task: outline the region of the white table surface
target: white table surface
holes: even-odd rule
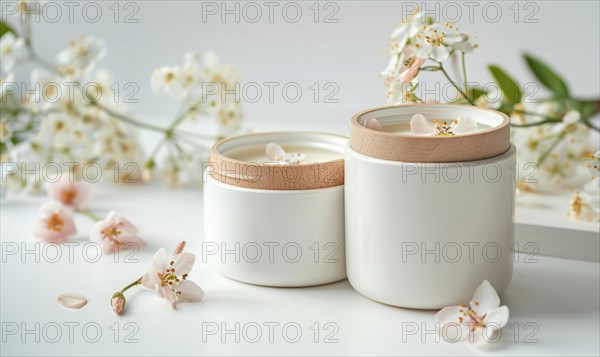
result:
[[[170,250],[181,240],[187,240],[190,251],[199,253],[202,237],[202,190],[168,190],[158,185],[128,185],[124,186],[97,187],[91,208],[102,214],[113,208],[134,222],[149,245],[130,257],[108,255],[95,259],[96,246],[88,245],[88,231],[92,222],[84,216],[77,217],[79,232],[73,240],[73,249],[62,245],[58,259],[56,248],[35,242],[31,232],[38,207],[46,198],[14,195],[2,200],[0,217],[2,249],[1,289],[2,355],[415,355],[465,355],[480,354],[507,355],[598,355],[600,351],[600,264],[540,256],[528,262],[518,255],[513,281],[501,296],[502,302],[510,307],[511,318],[501,341],[482,351],[464,343],[437,342],[434,335],[420,333],[425,329],[433,329],[435,311],[421,311],[392,307],[369,300],[353,290],[347,281],[311,288],[270,288],[248,285],[227,279],[199,260],[190,277],[205,289],[205,301],[194,304],[183,304],[175,311],[151,292],[137,287],[127,291],[128,303],[125,315],[115,316],[108,304],[112,293],[135,279],[145,271],[156,249],[164,247]],[[56,304],[56,296],[65,291],[83,292],[88,298],[89,304],[80,310],[67,309]],[[234,330],[239,322],[239,343],[234,333],[222,334],[223,329]],[[211,336],[206,331],[216,325],[220,331]],[[38,249],[38,253],[22,254],[26,248]],[[303,334],[294,344],[296,328]],[[418,332],[412,336],[408,330],[416,325]],[[261,334],[259,341],[252,344],[258,330]],[[19,250],[15,255],[10,253],[16,246]]]

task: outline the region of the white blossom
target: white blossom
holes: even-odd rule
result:
[[[91,71],[98,61],[99,61],[106,55],[106,46],[103,40],[92,37],[81,36],[78,40],[74,40],[70,42],[69,46],[58,54],[58,60],[61,66],[59,71],[68,78],[79,78]]]
[[[11,71],[16,64],[21,61],[27,57],[27,51],[25,45],[25,39],[21,37],[17,37],[11,32],[6,32],[0,39],[0,47],[1,69],[6,72]]]
[[[452,337],[446,335],[447,331],[457,329],[459,334],[456,338],[456,340],[468,341],[477,344],[481,344],[495,339],[494,333],[498,332],[507,324],[509,317],[509,310],[507,306],[500,306],[500,299],[496,291],[488,281],[484,280],[482,284],[476,289],[472,299],[468,304],[446,307],[436,314],[436,319],[438,323],[438,333],[448,340],[455,340],[453,335]],[[450,325],[451,329],[445,327]]]
[[[436,61],[441,62],[448,58],[450,51],[447,47],[462,42],[463,38],[455,28],[453,24],[446,23],[446,24],[435,23],[431,25],[426,25],[422,27],[420,32],[416,34],[416,40],[414,46],[414,50],[418,57],[427,59],[430,58]]]
[[[221,106],[217,114],[217,119],[219,135],[224,137],[229,136],[239,131],[241,127],[241,122],[243,117],[243,113],[239,104],[232,102],[225,105]]]

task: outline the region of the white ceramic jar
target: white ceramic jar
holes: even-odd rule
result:
[[[346,138],[330,134],[303,132],[281,132],[248,134],[223,140],[213,146],[204,192],[204,224],[205,228],[204,253],[210,263],[214,263],[222,274],[238,281],[265,286],[292,287],[318,285],[338,281],[346,277],[344,246],[344,215],[343,154]],[[277,143],[288,153],[292,151],[305,157],[300,163],[272,163],[266,155],[266,146],[270,143]]]
[[[508,118],[502,113],[477,108],[451,105],[407,105],[378,108],[359,113],[353,117],[350,141],[346,144],[345,180],[347,276],[352,286],[363,295],[380,302],[401,307],[431,309],[468,302],[474,290],[487,278],[499,293],[509,284],[512,274],[513,257],[511,248],[514,240],[515,148],[509,141]],[[448,120],[469,115],[486,129],[460,136],[444,137],[421,137],[405,132],[391,132],[385,128],[407,128],[411,117],[418,112],[429,118]],[[375,117],[382,125],[385,131],[364,128],[364,120]]]

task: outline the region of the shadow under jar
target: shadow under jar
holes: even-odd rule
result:
[[[408,308],[435,309],[468,302],[474,290],[487,278],[499,293],[504,290],[511,280],[513,265],[512,245],[514,240],[515,148],[510,142],[508,117],[496,111],[467,106],[436,104],[419,104],[375,108],[358,113],[351,119],[351,135],[346,147],[345,176],[346,254],[348,279],[356,290],[367,297],[383,303]],[[444,136],[413,134],[410,130],[410,121],[414,114],[423,114],[427,119],[451,122],[457,118],[471,118],[477,122],[477,130],[462,135]],[[382,124],[383,131],[366,128],[363,123],[370,118],[375,118]]]
[[[310,132],[269,132],[243,135],[223,140],[212,146],[204,192],[205,253],[223,275],[242,282],[259,285],[281,287],[295,287],[325,284],[346,278],[344,238],[344,148],[347,138],[329,134]],[[267,154],[266,146],[271,143],[278,144],[286,153],[274,159]],[[285,161],[287,156],[292,157],[293,162]]]

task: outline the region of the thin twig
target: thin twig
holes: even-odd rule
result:
[[[462,65],[463,79],[465,91],[469,92],[468,91],[467,83],[467,76],[465,60],[465,53],[463,52],[461,52],[461,59]]]
[[[475,104],[461,89],[451,78],[444,68],[441,62],[437,62],[439,63],[439,67],[440,69],[447,79],[456,89],[461,95],[463,97],[472,105],[476,105]]]

